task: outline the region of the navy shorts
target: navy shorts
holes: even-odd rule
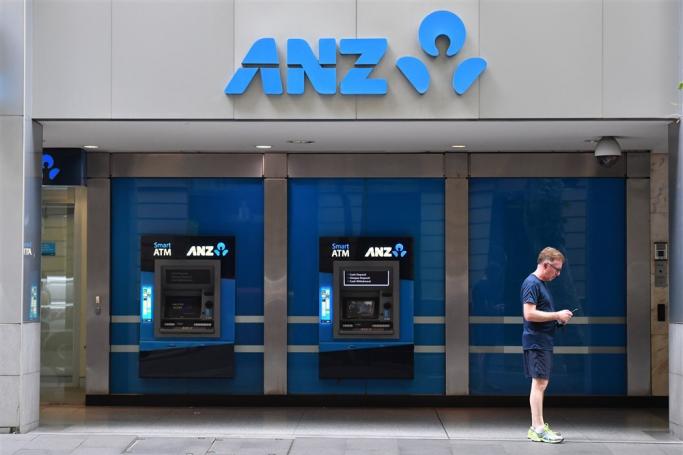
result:
[[[527,378],[532,378],[549,379],[552,368],[552,360],[553,352],[548,350],[540,350],[533,349],[529,350],[524,350],[523,355],[524,373]]]

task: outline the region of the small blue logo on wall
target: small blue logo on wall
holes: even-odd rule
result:
[[[60,172],[59,168],[55,167],[55,162],[53,156],[48,153],[43,153],[42,160],[42,164],[43,180],[53,181],[57,176]]]
[[[309,44],[304,39],[287,39],[287,95],[300,95],[304,93],[304,82],[307,77],[316,92],[325,95],[337,94],[336,78],[337,43],[335,38],[321,38],[319,42],[319,57],[315,56]],[[381,62],[388,48],[387,38],[350,38],[339,40],[339,55],[358,55],[353,67],[348,71],[340,83],[339,92],[343,95],[385,95],[388,90],[386,79],[370,77],[375,67]],[[245,92],[258,73],[260,73],[263,90],[266,95],[283,95],[283,87],[275,38],[262,38],[255,41],[242,61],[242,67],[238,69],[223,91],[228,95],[240,95]],[[435,41],[443,35],[450,41],[445,56],[453,58],[462,48],[466,39],[466,27],[457,15],[449,11],[435,11],[425,17],[419,27],[418,37],[422,50],[431,57],[436,58],[440,55]],[[396,66],[417,93],[424,94],[429,90],[430,76],[426,63],[414,56],[403,56],[396,61]],[[452,78],[452,88],[459,96],[464,94],[487,68],[487,63],[481,56],[464,59],[457,67]]]

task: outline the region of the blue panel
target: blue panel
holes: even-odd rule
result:
[[[150,234],[200,235],[234,235],[236,244],[236,280],[222,280],[221,287],[227,293],[233,292],[224,286],[235,287],[236,304],[235,313],[241,315],[263,315],[263,184],[261,179],[118,179],[112,179],[112,251],[117,253],[112,255],[112,315],[128,316],[141,314],[141,284],[151,283],[151,277],[140,277],[140,236]],[[255,358],[262,360],[262,355],[236,354],[235,378],[228,380],[163,380],[138,378],[137,356],[124,362],[119,358],[127,355],[115,353],[112,357],[111,379],[116,386],[112,393],[208,393],[204,388],[209,387],[217,393],[262,393],[263,367],[255,364]],[[263,344],[263,324],[240,324],[236,329],[239,344]],[[136,324],[112,324],[112,344],[135,344],[131,327]],[[225,324],[223,330],[232,339],[233,324]],[[173,384],[180,384],[181,390],[173,390]]]
[[[318,345],[319,340],[318,335],[318,324],[298,324],[300,323],[293,324],[289,323],[288,326],[288,345]]]
[[[112,345],[137,345],[139,342],[139,324],[135,323],[111,323],[111,332],[110,337]]]
[[[626,326],[621,324],[600,324],[580,325],[571,323],[567,326],[556,329],[555,340],[555,346],[608,346],[623,347],[626,343]],[[470,324],[470,346],[516,346],[521,345],[522,324]]]
[[[445,394],[445,354],[415,354],[414,366],[416,379],[412,381],[396,380],[367,380],[367,394],[392,395],[421,394]]]
[[[551,395],[626,395],[626,382],[614,379],[626,376],[626,355],[622,354],[562,355],[554,354],[553,365],[550,382],[546,394]],[[470,394],[475,395],[529,395],[530,380],[524,377],[521,354],[470,354]]]
[[[318,353],[288,353],[288,394],[364,394],[366,391],[365,380],[332,379],[328,380],[322,380],[318,378]]]
[[[111,373],[110,392],[116,394],[134,393],[139,394],[219,394],[229,392],[234,394],[257,395],[263,393],[263,353],[236,353],[234,359],[235,377],[231,379],[144,379],[139,377],[137,353],[111,353],[110,358]]]
[[[235,325],[235,330],[236,334],[235,339],[235,343],[239,345],[264,345],[264,328],[262,323],[240,323]]]
[[[581,307],[579,316],[598,317],[625,317],[626,310],[625,277],[625,179],[535,178],[496,179],[482,178],[469,180],[469,243],[470,315],[475,316],[521,316],[522,308],[519,295],[521,283],[535,268],[537,254],[544,246],[554,246],[565,253],[567,260],[560,276],[549,284],[557,309]],[[616,367],[624,356],[613,356],[584,356],[584,361],[573,360],[567,366],[570,376],[575,375],[572,394],[625,394],[625,369]],[[485,386],[494,377],[523,379],[521,362],[503,360],[504,354],[472,355],[470,374],[470,389],[479,393],[528,393],[528,380],[499,380],[494,388]],[[571,324],[556,333],[556,346],[608,346],[625,347],[625,325],[579,325]],[[521,345],[521,325],[470,324],[471,344],[488,346]],[[612,368],[598,366],[594,359],[618,359]],[[601,381],[612,383],[612,389],[606,393]],[[558,380],[551,376],[551,384]],[[564,360],[573,356],[561,356]]]
[[[414,339],[416,345],[432,345],[441,346],[445,345],[445,324],[416,324],[414,327]]]
[[[440,179],[290,179],[288,195],[289,246],[288,269],[288,315],[319,317],[320,300],[318,284],[323,274],[318,274],[318,238],[325,236],[412,236],[415,253],[413,290],[408,293],[414,295],[414,316],[444,316],[444,181]],[[288,390],[292,393],[323,393],[338,394],[361,393],[393,393],[400,388],[405,393],[442,394],[444,387],[444,374],[443,355],[427,355],[424,359],[441,356],[441,360],[427,366],[421,363],[423,354],[415,354],[415,379],[384,382],[357,380],[319,380],[318,375],[318,354],[290,353],[288,367]],[[308,324],[289,324],[289,344],[318,345],[318,333]],[[414,329],[423,331],[418,335],[429,344],[443,344],[443,327],[437,324]]]

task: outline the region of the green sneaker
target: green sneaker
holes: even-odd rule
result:
[[[540,433],[536,432],[533,427],[530,427],[527,434],[528,439],[534,442],[541,442],[554,444],[563,442],[563,437],[555,433],[551,430],[546,430],[546,427],[544,425],[544,430]]]
[[[545,423],[544,426],[544,431],[552,433],[562,438],[562,434],[551,429],[548,423]]]

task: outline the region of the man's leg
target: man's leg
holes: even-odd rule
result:
[[[532,426],[535,430],[544,426],[543,413],[543,403],[544,393],[550,380],[541,378],[532,378],[531,390],[529,399],[531,411],[532,422]]]

